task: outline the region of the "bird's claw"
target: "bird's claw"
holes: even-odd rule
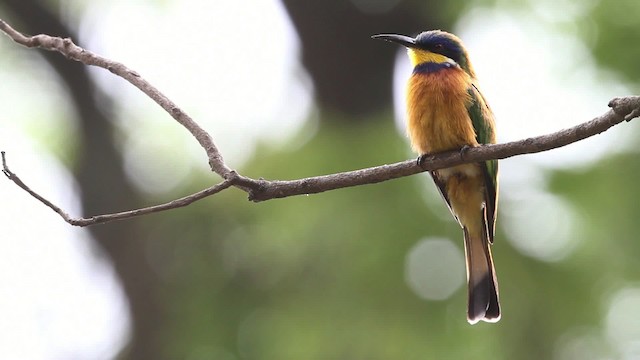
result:
[[[416,164],[420,167],[424,169],[423,165],[426,159],[427,155],[428,154],[422,154],[418,156],[416,160]]]
[[[464,159],[464,157],[467,152],[471,147],[468,145],[464,145],[459,151],[461,159],[465,160]]]

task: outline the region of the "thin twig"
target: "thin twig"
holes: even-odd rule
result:
[[[76,218],[72,217],[62,209],[34,191],[28,186],[14,173],[9,168],[7,164],[5,152],[1,150],[0,155],[2,159],[2,171],[7,177],[11,181],[48,207],[60,215],[69,224],[82,227],[98,224],[127,219],[144,215],[187,206],[194,202],[223,191],[233,185],[237,178],[237,174],[232,171],[228,177],[220,183],[195,193],[163,204],[121,212],[101,215],[92,216],[87,218]]]

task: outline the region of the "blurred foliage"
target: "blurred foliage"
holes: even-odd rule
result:
[[[583,170],[548,171],[549,190],[570,202],[578,220],[575,229],[576,250],[558,262],[543,262],[526,256],[512,248],[500,229],[494,249],[501,289],[504,316],[499,324],[470,326],[465,322],[466,290],[463,285],[446,301],[421,301],[404,281],[405,258],[413,245],[427,234],[453,239],[461,248],[461,233],[454,221],[437,214],[425,203],[421,187],[433,186],[427,178],[418,176],[378,184],[255,204],[243,201],[244,193],[231,191],[189,208],[146,220],[151,229],[176,240],[152,251],[160,254],[159,267],[167,273],[166,305],[173,316],[167,334],[166,351],[172,358],[269,359],[484,359],[598,358],[622,355],[610,345],[605,320],[612,292],[638,282],[638,222],[634,220],[640,213],[634,182],[640,175],[640,166],[634,154],[619,154]],[[264,144],[242,172],[250,176],[272,179],[304,177],[397,161],[407,157],[407,144],[397,136],[387,113],[365,122],[340,121],[340,114],[324,114],[338,119],[323,123],[315,136],[301,147],[291,145],[276,149]],[[638,25],[613,21],[603,3],[593,7],[592,19],[601,26],[594,52],[597,58],[634,80],[637,75],[634,59],[640,58],[629,45],[640,29]],[[590,347],[572,347],[587,338]]]
[[[638,239],[639,225],[635,215],[640,213],[640,194],[634,185],[640,176],[640,162],[635,152],[615,155],[587,169],[560,171],[551,175],[551,190],[569,200],[579,212],[582,219],[580,230],[581,244],[580,251],[575,256],[576,263],[584,267],[585,276],[590,273],[590,277],[604,283],[592,285],[597,286],[623,284],[628,281],[637,281],[640,277],[640,270],[637,265],[637,260],[640,256],[640,243]]]
[[[458,346],[454,333],[470,334],[469,342],[455,351],[461,355],[483,352],[492,354],[491,333],[502,329],[488,326],[470,329],[465,319],[466,294],[463,288],[451,302],[423,302],[412,293],[403,280],[404,264],[409,249],[427,233],[457,238],[462,235],[453,221],[443,220],[430,212],[419,195],[421,186],[432,186],[422,177],[411,177],[379,184],[255,204],[243,201],[244,194],[229,192],[183,211],[183,217],[164,213],[162,221],[149,219],[156,231],[176,240],[162,251],[162,268],[189,271],[188,282],[180,271],[169,271],[167,298],[178,331],[171,330],[167,350],[177,358],[189,354],[233,354],[242,358],[285,359],[420,358],[424,355],[450,356],[452,347]],[[300,148],[273,150],[265,147],[246,168],[245,173],[250,176],[297,178],[396,161],[406,157],[406,146],[389,121],[372,121],[364,126],[324,125],[311,141]]]
[[[463,285],[445,301],[422,301],[405,283],[405,259],[411,248],[426,235],[451,239],[461,248],[462,233],[452,218],[430,207],[422,189],[434,186],[425,176],[415,176],[376,184],[254,204],[246,201],[246,193],[232,189],[188,207],[142,218],[139,242],[144,243],[145,259],[161,283],[157,298],[163,311],[161,352],[169,359],[493,359],[601,358],[621,355],[612,348],[607,333],[607,314],[612,292],[637,284],[640,278],[637,261],[640,256],[639,228],[640,204],[635,184],[640,177],[640,162],[634,152],[613,155],[587,168],[547,172],[548,190],[570,202],[577,216],[575,252],[557,262],[543,262],[526,256],[511,247],[499,223],[494,252],[500,285],[504,318],[497,324],[466,324],[466,289]],[[336,121],[323,121],[314,136],[303,145],[262,146],[240,172],[252,177],[292,179],[394,162],[409,157],[406,141],[398,135],[387,111],[352,122],[343,115],[326,110],[322,114]],[[595,1],[584,19],[598,28],[592,51],[601,64],[615,69],[631,83],[640,77],[638,40],[640,24],[633,20],[640,3]],[[211,173],[192,177],[192,183],[160,198],[171,198],[211,186]],[[464,9],[459,1],[446,3],[436,14],[443,29]],[[591,344],[586,350],[570,347],[584,338]]]
[[[636,45],[640,36],[640,26],[638,26],[637,15],[640,11],[640,3],[635,1],[622,1],[612,2],[600,0],[594,2],[589,12],[584,15],[579,23],[587,27],[595,27],[595,36],[592,36],[593,31],[586,31],[581,33],[592,44],[594,56],[600,64],[615,70],[622,75],[627,81],[638,83],[640,79],[640,69],[637,65],[640,57],[640,48]]]
[[[494,250],[501,286],[504,316],[499,324],[466,324],[466,289],[463,285],[446,301],[423,301],[414,294],[404,281],[405,258],[414,244],[427,234],[451,238],[461,248],[461,233],[455,222],[429,210],[420,194],[423,186],[433,186],[427,178],[418,176],[378,184],[254,204],[244,201],[244,192],[230,191],[186,209],[147,218],[150,230],[172,241],[153,245],[151,258],[167,284],[165,299],[171,317],[167,331],[166,352],[170,358],[273,359],[395,359],[452,358],[530,359],[551,358],[557,353],[560,336],[582,328],[585,332],[600,327],[606,298],[606,290],[624,278],[637,279],[639,273],[633,261],[638,251],[633,235],[637,229],[632,217],[619,216],[626,211],[640,213],[635,197],[621,192],[611,199],[611,189],[631,188],[636,176],[622,176],[622,172],[640,175],[640,167],[629,169],[627,160],[621,159],[589,170],[589,174],[566,172],[552,173],[551,190],[567,197],[580,213],[579,247],[573,256],[556,263],[546,263],[527,258],[509,246],[503,233],[498,234]],[[302,147],[262,148],[244,171],[247,175],[269,178],[296,178],[396,161],[406,157],[406,145],[389,121],[373,121],[369,124],[337,126],[334,121],[322,126],[316,136]],[[627,224],[612,232],[611,225],[621,221]],[[619,171],[621,176],[608,176]]]

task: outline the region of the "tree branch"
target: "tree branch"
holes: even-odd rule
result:
[[[111,214],[99,215],[86,218],[72,218],[60,208],[29,188],[19,177],[8,168],[4,152],[2,152],[2,165],[4,174],[18,186],[56,212],[70,225],[85,226],[125,219],[184,206],[220,192],[232,186],[249,193],[249,200],[256,202],[305,194],[311,194],[348,187],[377,183],[414,174],[428,170],[435,170],[464,164],[546,151],[568,145],[603,132],[624,121],[628,121],[640,115],[640,96],[631,96],[612,99],[608,104],[612,109],[602,115],[582,124],[550,134],[502,144],[487,145],[455,151],[429,155],[425,159],[421,167],[413,160],[352,171],[287,181],[255,179],[243,176],[227,166],[209,134],[157,89],[146,81],[136,72],[117,62],[104,58],[77,46],[69,39],[40,35],[28,37],[16,31],[0,18],[0,30],[4,31],[13,41],[31,48],[36,47],[58,52],[70,59],[104,68],[125,79],[145,93],[191,133],[207,153],[211,169],[225,180],[220,183],[193,194],[164,204]]]
[[[427,170],[435,170],[468,163],[507,158],[519,155],[542,152],[565,146],[603,132],[624,121],[628,121],[640,115],[640,96],[631,96],[612,99],[608,105],[613,108],[604,114],[589,121],[570,128],[549,134],[501,144],[486,145],[457,151],[451,151],[429,155],[425,157],[422,168],[413,160],[408,160],[403,162],[347,172],[288,181],[249,181],[245,178],[239,179],[239,183],[251,189],[249,199],[255,202],[298,195],[317,193],[341,188],[375,183],[415,174]]]

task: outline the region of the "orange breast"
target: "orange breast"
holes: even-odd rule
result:
[[[432,153],[461,148],[466,145],[471,146],[477,146],[476,135],[470,118],[467,111],[467,106],[471,100],[467,92],[472,79],[459,67],[443,69],[433,73],[414,73],[409,80],[408,87],[407,107],[408,111],[408,133],[413,149],[420,154]]]

